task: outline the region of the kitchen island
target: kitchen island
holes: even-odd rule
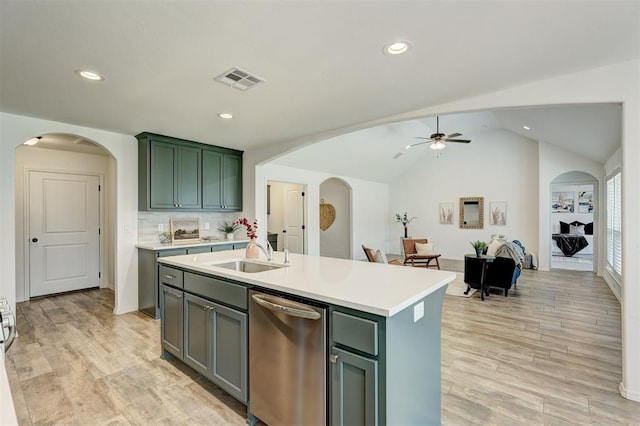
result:
[[[251,398],[251,377],[248,373],[249,358],[261,360],[258,350],[249,346],[250,289],[326,308],[325,364],[327,369],[325,394],[328,417],[326,424],[371,424],[384,425],[407,424],[439,424],[441,413],[441,346],[440,321],[443,297],[447,284],[457,276],[450,272],[294,254],[290,254],[290,264],[284,265],[284,253],[276,253],[273,262],[262,260],[250,262],[260,272],[243,272],[232,267],[241,265],[245,250],[230,251],[171,257],[157,259],[163,271],[161,306],[163,351],[178,357],[248,406],[249,420],[255,420]]]

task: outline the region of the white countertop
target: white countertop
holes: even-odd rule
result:
[[[306,255],[290,254],[290,265],[283,268],[256,273],[247,273],[216,267],[208,263],[230,259],[244,258],[245,253],[245,249],[159,258],[158,262],[208,274],[216,275],[307,298],[383,316],[390,317],[449,283],[457,277],[455,272],[417,267],[407,267]],[[283,265],[284,253],[275,251],[273,263]],[[262,253],[260,262],[266,262]]]
[[[136,248],[151,250],[163,250],[181,248],[185,248],[202,246],[221,245],[231,244],[238,243],[247,243],[250,241],[247,239],[241,239],[237,240],[203,240],[199,242],[192,243],[174,244],[163,244],[159,242],[149,243],[140,243],[136,245]]]

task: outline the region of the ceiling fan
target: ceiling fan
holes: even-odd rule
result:
[[[457,137],[463,135],[460,133],[454,133],[447,135],[439,132],[439,116],[437,116],[437,127],[436,132],[429,137],[416,137],[416,139],[425,139],[425,141],[407,145],[405,149],[409,149],[415,146],[431,142],[430,148],[437,151],[442,150],[446,147],[446,142],[466,143],[470,143],[472,140],[462,139],[454,139]]]

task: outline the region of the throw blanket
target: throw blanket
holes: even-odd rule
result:
[[[513,259],[515,263],[517,268],[521,269],[524,262],[524,254],[522,250],[521,246],[513,242],[505,242],[498,250],[496,253],[496,257],[505,257]]]
[[[565,256],[571,257],[576,253],[589,245],[589,244],[585,237],[581,235],[565,234],[553,234],[552,239],[556,242],[558,246]]]

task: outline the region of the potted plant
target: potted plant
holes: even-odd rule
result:
[[[407,225],[412,221],[418,217],[408,217],[407,211],[403,213],[405,214],[401,215],[398,213],[395,214],[396,218],[396,222],[402,223],[404,227],[404,238],[408,238],[408,232]]]
[[[241,227],[235,222],[229,222],[225,221],[220,224],[219,225],[217,229],[221,232],[225,234],[226,234],[226,239],[229,240],[233,240],[234,238],[234,232]]]
[[[487,244],[483,241],[477,240],[474,242],[470,242],[470,243],[474,248],[476,252],[476,257],[481,257],[483,253],[487,248]]]

